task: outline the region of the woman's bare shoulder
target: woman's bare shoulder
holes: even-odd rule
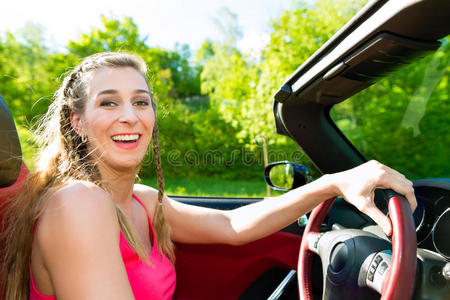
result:
[[[146,207],[151,217],[151,219],[154,214],[158,200],[158,190],[149,186],[141,184],[135,184],[134,187],[134,193],[141,201]]]
[[[142,184],[134,184],[134,192],[141,193],[146,193],[144,194],[149,195],[156,196],[157,198],[158,190],[152,187]]]
[[[86,214],[92,212],[92,209],[99,208],[110,209],[114,208],[114,204],[108,193],[98,186],[92,183],[86,181],[82,181],[72,181],[58,189],[50,195],[44,209],[44,213],[67,213],[73,211],[77,211],[79,214],[81,209],[86,210]]]
[[[33,251],[35,251],[35,266],[43,265],[39,274],[39,268],[33,269],[33,273],[37,276],[47,273],[54,291],[77,298],[97,298],[116,288],[122,292],[116,295],[116,299],[132,299],[120,250],[120,229],[114,203],[109,194],[97,186],[87,182],[78,181],[70,183],[56,191],[48,198],[48,202],[42,214],[39,218]],[[122,296],[127,293],[127,297]]]
[[[58,237],[62,237],[67,238],[71,236],[76,239],[98,234],[109,233],[114,234],[119,232],[119,227],[116,214],[115,206],[108,193],[99,187],[91,183],[83,181],[73,181],[59,189],[50,195],[47,201],[42,213],[39,218],[38,229],[37,235],[40,241],[45,243]]]

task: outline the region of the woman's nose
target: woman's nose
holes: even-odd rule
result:
[[[137,117],[137,113],[133,106],[131,105],[125,105],[123,106],[122,107],[121,114],[119,118],[120,123],[121,122],[133,124],[137,122],[138,118]]]

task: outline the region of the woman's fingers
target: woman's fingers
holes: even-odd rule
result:
[[[417,206],[417,201],[415,196],[412,182],[406,179],[405,179],[397,181],[393,180],[390,185],[389,188],[393,189],[393,190],[402,195],[406,198],[413,213]]]
[[[409,180],[401,173],[378,162],[372,160],[372,162],[378,170],[377,187],[382,188],[389,188],[404,196],[408,201],[410,205],[412,212],[417,208],[417,202],[415,196],[413,187],[413,183]]]
[[[374,190],[378,188],[383,189],[391,189],[404,196],[408,201],[412,211],[416,210],[417,202],[414,193],[413,184],[403,174],[376,161],[372,160],[356,168],[352,169],[347,172],[344,172],[344,176],[340,175],[344,180],[341,184],[341,192],[345,199],[352,203],[361,211],[366,214],[375,221],[378,225],[382,227],[384,232],[388,235],[392,235],[392,225],[390,219],[382,212],[377,208],[373,200],[374,194]]]
[[[377,208],[373,201],[369,201],[368,199],[359,199],[361,200],[357,202],[363,204],[357,208],[362,212],[367,215],[379,225],[389,237],[392,233],[392,225],[390,219],[381,211]]]

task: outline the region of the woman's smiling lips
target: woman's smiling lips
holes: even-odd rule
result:
[[[116,146],[122,149],[127,150],[131,150],[136,148],[139,146],[141,139],[141,134],[137,133],[122,133],[120,134],[116,134],[111,137],[111,138]]]

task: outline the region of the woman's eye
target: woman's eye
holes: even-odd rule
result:
[[[107,107],[113,107],[117,105],[114,101],[106,100],[102,101],[100,104],[100,106]]]
[[[147,100],[137,100],[135,103],[135,105],[140,106],[147,106],[149,105],[149,101]]]

